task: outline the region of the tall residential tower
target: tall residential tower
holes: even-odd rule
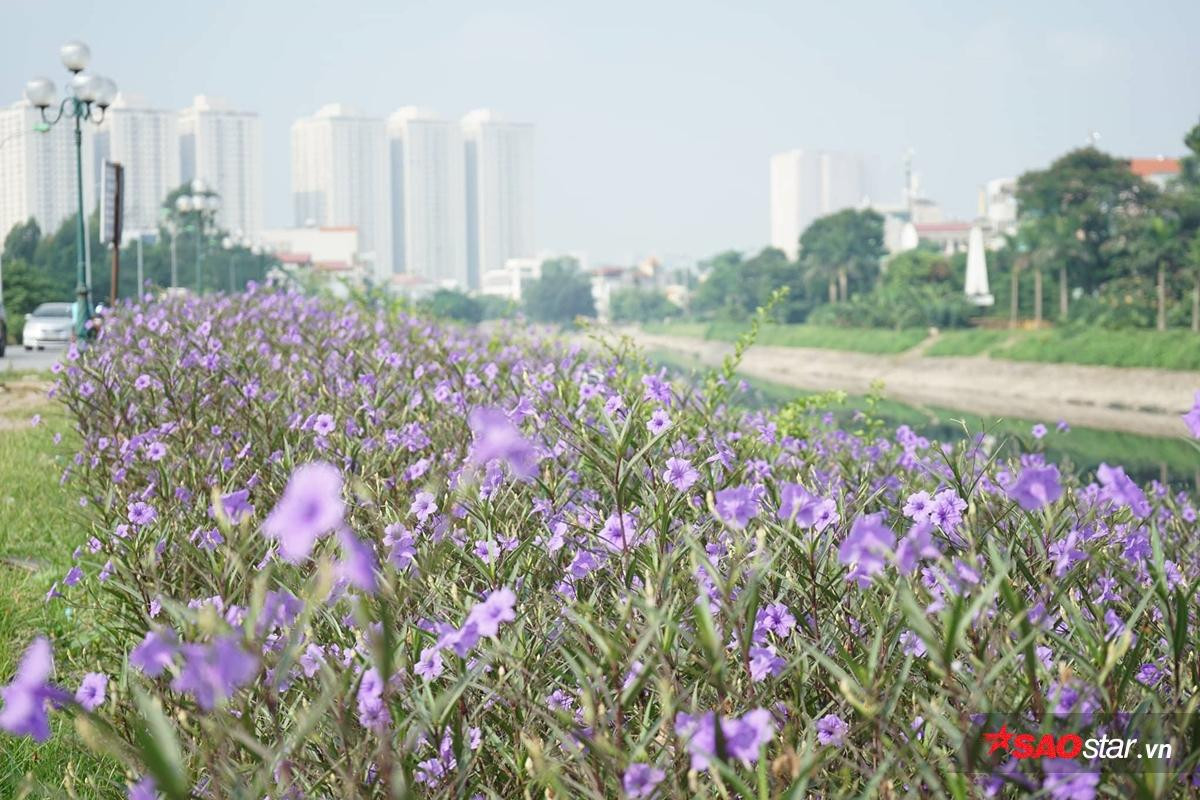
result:
[[[23,99],[9,108],[0,109],[0,244],[14,226],[31,218],[36,220],[43,234],[51,234],[77,211],[76,160],[71,125],[56,125],[45,131],[34,130],[41,121],[39,110]],[[84,126],[83,166],[85,216],[95,207],[90,126]]]
[[[441,119],[429,111],[413,107],[404,107],[392,114],[386,122],[390,150],[392,219],[396,272],[405,272],[439,285],[467,289],[470,285],[467,263],[466,186],[463,137],[458,123]]]
[[[364,116],[339,103],[323,106],[314,116],[297,120],[291,127],[292,161],[292,188],[295,222],[298,226],[355,227],[359,231],[360,258],[369,264],[374,277],[381,282],[390,281],[395,269],[393,246],[388,144],[383,120]]]
[[[533,125],[503,121],[488,109],[469,112],[461,121],[465,144],[468,285],[479,288],[481,274],[502,268],[509,258],[534,257],[533,158]]]
[[[178,136],[178,114],[173,111],[151,108],[143,98],[121,93],[106,112],[103,122],[94,136],[97,173],[103,160],[110,160],[123,164],[124,170],[123,228],[126,235],[157,230],[161,215],[162,204],[169,193],[181,184]]]
[[[220,196],[221,205],[217,215],[217,224],[224,230],[241,233],[248,237],[256,236],[263,227],[263,175],[261,125],[257,113],[230,110],[224,102],[201,95],[195,98],[192,106],[180,112],[178,124],[181,181],[202,180]]]

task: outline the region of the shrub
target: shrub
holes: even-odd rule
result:
[[[489,337],[379,308],[370,310],[257,289],[239,297],[176,298],[115,313],[92,348],[68,353],[56,390],[77,421],[83,446],[65,480],[77,490],[94,537],[54,594],[73,605],[92,674],[51,673],[48,641],[35,642],[5,692],[0,726],[40,738],[51,699],[75,718],[84,739],[129,765],[140,795],[180,797],[765,797],[976,794],[1023,786],[1057,791],[1061,776],[1035,759],[1002,768],[996,756],[963,767],[977,740],[976,713],[1176,709],[1197,691],[1194,510],[1190,497],[1141,488],[1111,467],[1090,484],[1043,462],[1036,446],[1018,462],[995,463],[984,437],[951,448],[871,423],[850,434],[813,409],[792,405],[783,416],[737,410],[730,362],[701,389],[671,383],[620,346],[603,357],[504,327]],[[1198,752],[1165,768],[1163,787],[1185,780]],[[1114,777],[1116,794],[1132,795],[1135,777]]]

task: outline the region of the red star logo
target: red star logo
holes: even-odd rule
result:
[[[984,733],[983,738],[987,744],[990,744],[989,755],[997,751],[998,749],[1009,750],[1012,734],[1007,731],[1007,726],[1003,724],[999,732],[989,733]]]

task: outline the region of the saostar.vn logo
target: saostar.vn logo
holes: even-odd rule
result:
[[[1056,736],[1049,733],[1038,735],[1030,733],[1016,733],[1009,731],[1005,724],[997,731],[983,733],[984,743],[989,746],[988,754],[992,755],[1000,751],[1018,760],[1038,758],[1080,759],[1085,761],[1138,758],[1171,759],[1174,746],[1169,742],[1148,742],[1139,750],[1135,750],[1139,741],[1137,737],[1120,737],[1104,736],[1085,739],[1076,733],[1066,733]]]

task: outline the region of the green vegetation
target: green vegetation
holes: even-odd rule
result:
[[[562,324],[569,323],[577,317],[595,317],[595,307],[590,282],[574,258],[565,257],[546,261],[541,265],[541,277],[528,283],[524,290],[525,309],[530,318],[536,321]]]
[[[993,349],[1009,340],[1014,333],[1003,330],[973,329],[941,332],[934,341],[923,353],[929,356],[972,356],[985,354],[996,355]]]
[[[201,229],[196,220],[197,212],[180,212],[174,204],[177,197],[192,190],[188,183],[172,191],[162,203],[162,224],[154,241],[142,243],[143,279],[157,287],[171,286],[171,256],[173,244],[179,285],[208,292],[245,286],[248,281],[261,281],[277,262],[271,257],[238,241],[226,240],[226,233],[209,222]],[[19,343],[25,316],[43,302],[71,302],[75,297],[77,252],[76,233],[77,215],[64,220],[55,232],[44,232],[33,218],[2,234],[3,288],[4,304],[8,314],[8,339]],[[100,242],[98,215],[93,213],[89,225],[93,278],[92,285],[93,303],[107,304],[111,288],[110,249]],[[137,241],[128,238],[122,250],[118,298],[128,298],[137,295]]]
[[[768,323],[763,325],[756,342],[760,345],[820,348],[878,354],[900,353],[913,347],[926,338],[927,332],[921,329],[908,329],[897,331],[874,329],[844,328],[804,324],[800,325],[785,325]],[[647,332],[733,342],[745,331],[745,326],[730,322],[714,322],[709,324],[691,323],[673,323],[644,326]]]
[[[69,570],[72,550],[83,544],[83,527],[76,518],[78,506],[64,503],[58,479],[76,445],[64,411],[56,404],[45,403],[36,408],[5,411],[5,391],[0,388],[0,675],[11,675],[23,646],[41,631],[65,642],[86,642],[63,604],[44,602],[47,591]],[[27,738],[6,738],[0,758],[0,798],[21,797],[28,778],[36,784],[78,789],[81,797],[106,797],[98,787],[111,786],[121,772],[116,764],[94,758],[78,740],[67,719],[53,720],[54,735],[50,742],[39,746]],[[64,646],[57,652],[58,669],[73,672],[92,667],[78,662],[78,651]],[[42,423],[34,428],[29,420],[39,410]],[[64,438],[56,444],[56,434]]]
[[[1132,330],[1114,331],[1091,328],[1087,329],[1064,329],[1021,333],[1012,345],[990,355],[1014,360],[1130,367],[1153,367],[1178,370],[1200,370],[1200,343],[1195,334],[1184,330]]]
[[[681,308],[670,301],[662,291],[635,287],[629,287],[615,291],[610,298],[610,318],[616,322],[639,322],[644,323],[664,320],[680,316],[684,312]]]

